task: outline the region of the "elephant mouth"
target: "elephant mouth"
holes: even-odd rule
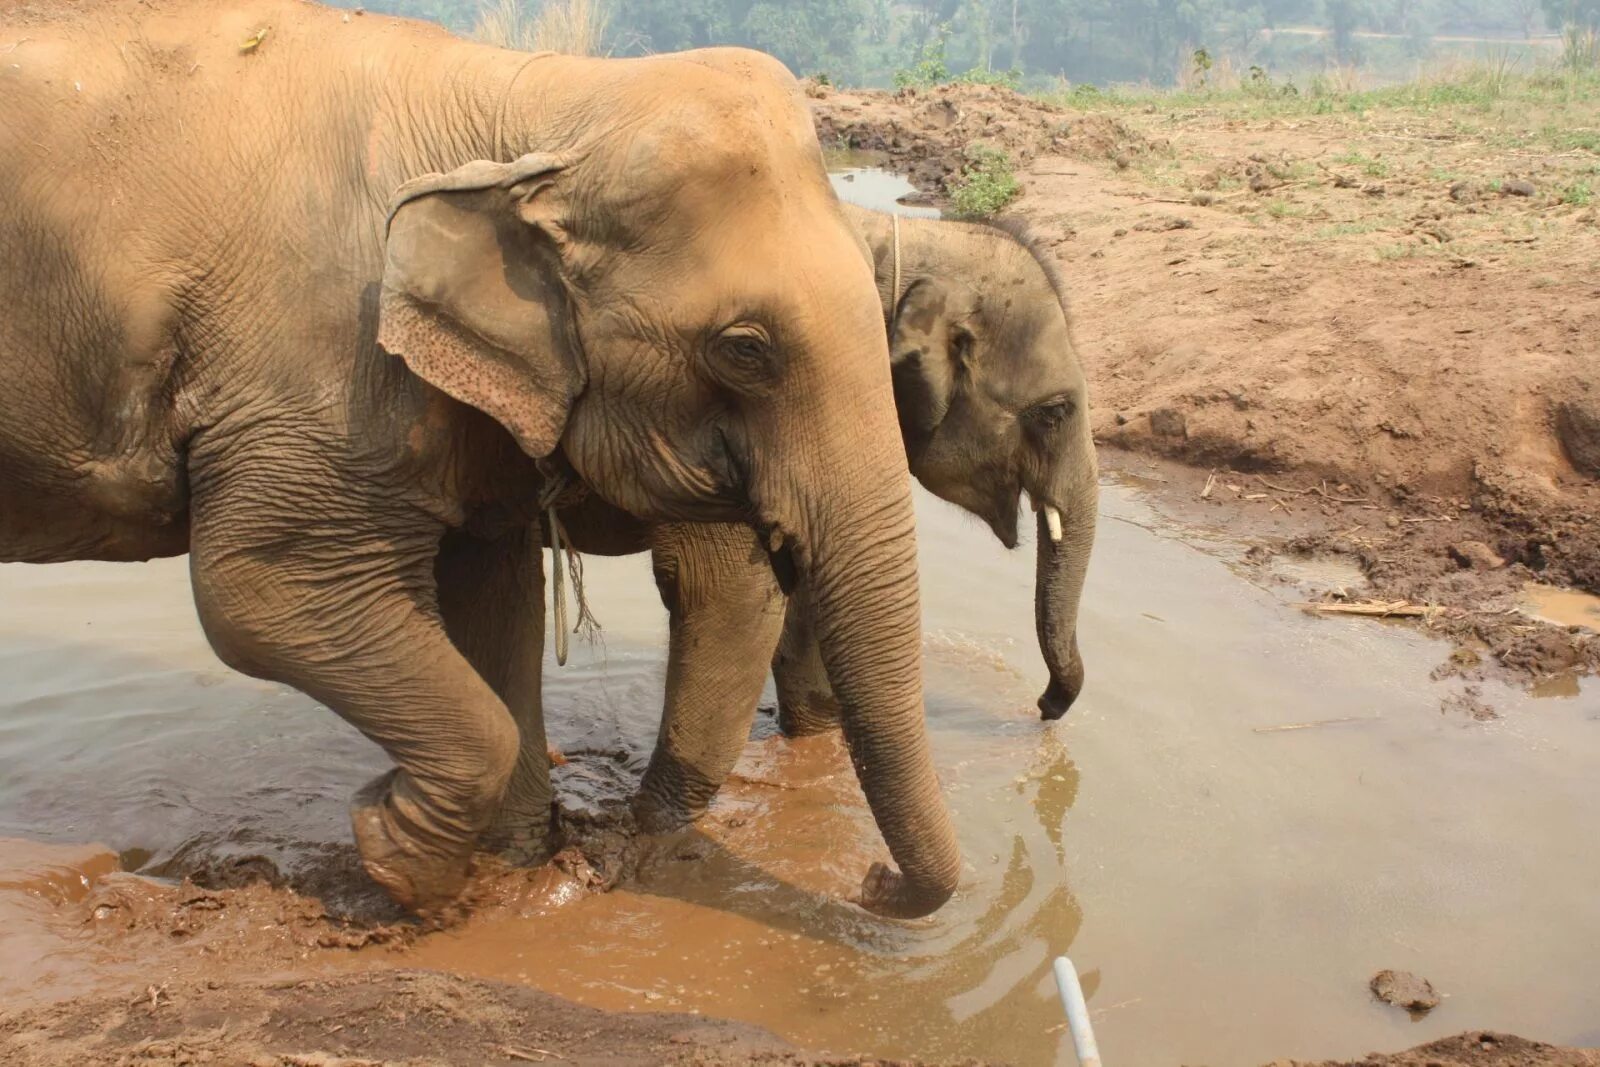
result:
[[[1019,523],[1021,487],[1013,487],[997,495],[984,510],[982,515],[994,535],[1007,550],[1016,549],[1020,543]]]

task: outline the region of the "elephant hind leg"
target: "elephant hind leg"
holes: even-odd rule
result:
[[[518,734],[503,702],[450,641],[437,609],[432,566],[443,527],[403,501],[391,486],[350,484],[315,460],[296,470],[272,441],[256,463],[248,448],[236,448],[216,471],[195,467],[191,569],[199,617],[214,649],[225,662],[244,673],[291,685],[328,706],[385,750],[398,767],[358,793],[351,812],[355,837],[367,872],[406,908],[427,914],[452,901],[465,883],[474,841],[494,815],[517,758]]]
[[[434,566],[440,612],[451,640],[506,705],[521,737],[517,764],[493,820],[479,845],[499,852],[514,863],[531,864],[543,861],[551,850],[553,798],[541,692],[544,633],[544,585],[540,527],[532,524],[486,539],[456,529],[444,534]]]

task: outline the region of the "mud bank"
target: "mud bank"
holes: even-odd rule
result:
[[[415,970],[365,972],[328,980],[287,980],[266,984],[215,981],[155,985],[121,996],[81,999],[43,1009],[0,1017],[0,1058],[14,1067],[70,1067],[135,1063],[157,1067],[208,1063],[268,1067],[374,1067],[381,1064],[420,1064],[468,1067],[553,1062],[614,1067],[688,1063],[714,1065],[859,1063],[857,1059],[820,1059],[799,1053],[771,1034],[751,1026],[681,1014],[621,1014],[601,1012],[522,987]]]
[[[1478,1031],[1458,1035],[1395,1054],[1374,1053],[1359,1060],[1309,1062],[1297,1061],[1276,1061],[1267,1067],[1590,1067],[1600,1063],[1600,1049],[1581,1049],[1561,1047],[1498,1033]]]
[[[1409,113],[1256,118],[1158,110],[1068,111],[994,87],[948,86],[890,94],[811,87],[812,105],[824,144],[874,153],[936,201],[974,142],[1004,148],[1017,163],[1024,194],[1012,206],[1065,265],[1101,445],[1176,460],[1200,472],[1199,480],[1166,479],[1185,495],[1204,496],[1209,521],[1253,531],[1291,517],[1285,537],[1262,544],[1290,555],[1341,554],[1362,566],[1371,598],[1443,607],[1430,622],[1465,651],[1446,671],[1468,675],[1511,674],[1535,681],[1600,670],[1600,648],[1589,633],[1542,626],[1515,612],[1528,581],[1600,591],[1600,316],[1600,230],[1596,209],[1564,202],[1557,191],[1594,158],[1467,130],[1447,116]],[[1528,181],[1534,196],[1499,195],[1510,177]]]

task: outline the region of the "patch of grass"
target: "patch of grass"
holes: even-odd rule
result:
[[[1520,133],[1532,141],[1562,148],[1588,148],[1600,139],[1600,66],[1571,68],[1554,65],[1531,69],[1504,55],[1470,66],[1454,66],[1405,84],[1360,89],[1353,76],[1317,76],[1303,89],[1265,91],[1261,78],[1228,89],[1209,80],[1207,86],[1170,90],[1141,86],[1095,87],[1065,84],[1043,97],[1064,107],[1092,111],[1157,110],[1167,112],[1175,123],[1201,115],[1260,120],[1315,115],[1349,115],[1362,121],[1384,112],[1424,112],[1451,119],[1462,136]]]
[[[1317,239],[1334,239],[1340,237],[1362,235],[1390,228],[1394,224],[1394,220],[1384,217],[1369,218],[1330,224],[1320,227],[1313,233]]]
[[[1309,210],[1306,206],[1282,199],[1273,199],[1267,206],[1268,215],[1276,219],[1305,217]]]
[[[1556,126],[1545,126],[1541,132],[1543,140],[1559,150],[1584,150],[1600,155],[1600,128],[1572,128]]]
[[[1397,243],[1382,246],[1375,251],[1380,261],[1394,261],[1412,258],[1418,255],[1422,250],[1422,246],[1409,243]]]
[[[1586,206],[1594,200],[1594,191],[1588,183],[1579,181],[1567,186],[1560,192],[1560,198],[1564,203],[1574,206]]]
[[[1390,173],[1390,167],[1383,161],[1352,150],[1334,157],[1332,161],[1340,164],[1360,167],[1367,176],[1374,177],[1387,177]]]
[[[969,162],[957,177],[947,181],[946,186],[955,216],[963,218],[984,218],[997,214],[1021,192],[1010,158],[1005,152],[985,146],[977,145],[968,150]]]

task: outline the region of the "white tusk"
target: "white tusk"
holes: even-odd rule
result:
[[[1046,506],[1044,512],[1050,538],[1053,543],[1060,543],[1063,535],[1061,515],[1058,509],[1052,506]]]

